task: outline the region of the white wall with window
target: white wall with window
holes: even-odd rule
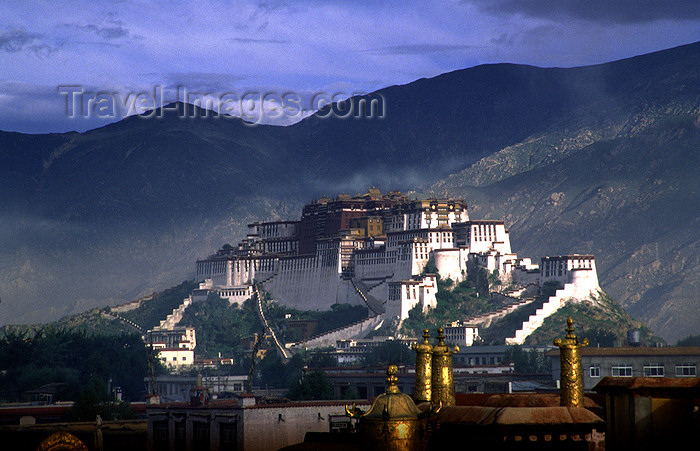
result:
[[[665,377],[665,368],[663,364],[659,363],[651,363],[643,365],[643,377]]]
[[[616,365],[612,365],[610,371],[612,377],[633,377],[633,369],[631,364],[618,364]]]
[[[680,363],[675,366],[675,373],[676,377],[696,377],[696,363]]]

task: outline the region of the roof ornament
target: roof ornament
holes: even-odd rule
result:
[[[570,315],[567,319],[566,335],[564,339],[554,339],[553,344],[560,348],[560,405],[571,407],[584,407],[583,382],[583,374],[581,360],[580,348],[588,345],[588,339],[584,338],[580,343],[578,338],[574,333],[575,329]]]
[[[413,398],[416,403],[426,402],[430,402],[431,398],[432,359],[432,351],[433,347],[429,342],[430,335],[428,329],[424,329],[423,334],[423,343],[413,343],[411,347],[416,353],[415,378],[415,385]]]
[[[453,353],[459,352],[459,348],[456,345],[453,351],[444,343],[444,331],[441,326],[437,331],[437,335],[438,343],[432,349],[432,358],[431,362],[432,366],[431,381],[431,402],[434,405],[449,406],[455,406],[455,396],[453,376]]]
[[[427,434],[427,418],[441,409],[433,406],[421,412],[408,394],[401,393],[397,385],[398,379],[397,375],[398,369],[396,365],[390,365],[387,370],[387,388],[385,393],[378,396],[368,411],[364,412],[353,403],[352,408],[345,406],[346,414],[351,417],[359,419],[359,431],[363,445],[368,450],[399,451],[416,451],[425,449]]]

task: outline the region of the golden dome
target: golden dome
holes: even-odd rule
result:
[[[398,370],[396,365],[390,365],[387,370],[387,389],[385,393],[378,396],[375,400],[370,409],[365,413],[356,408],[347,412],[352,416],[364,420],[378,420],[382,421],[400,419],[418,419],[421,412],[416,406],[411,397],[407,394],[401,393],[396,383],[398,379],[396,375]]]
[[[409,395],[401,393],[396,384],[397,380],[396,374],[398,370],[395,365],[390,365],[387,370],[387,389],[385,393],[378,396],[369,410],[365,413],[353,405],[352,409],[345,408],[350,417],[359,418],[359,429],[364,448],[368,451],[417,451],[425,449],[426,429],[426,418],[433,410],[422,412],[418,409]]]
[[[390,365],[387,370],[387,388],[386,393],[379,395],[375,400],[372,406],[364,416],[363,414],[363,419],[393,420],[394,419],[418,419],[419,414],[421,413],[409,395],[400,392],[396,384],[397,380],[396,374],[398,368],[394,365]]]

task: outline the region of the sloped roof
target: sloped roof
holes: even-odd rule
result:
[[[499,407],[477,406],[449,406],[443,408],[438,414],[438,421],[442,424],[487,425],[514,426],[533,425],[595,424],[603,423],[602,419],[586,408],[572,407]]]

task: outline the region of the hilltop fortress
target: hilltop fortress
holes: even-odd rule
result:
[[[367,193],[355,196],[340,195],[335,198],[324,197],[305,205],[299,221],[256,222],[248,225],[248,236],[236,246],[225,245],[213,255],[196,262],[196,275],[202,293],[214,290],[232,303],[240,303],[252,296],[254,282],[261,286],[283,305],[302,310],[327,310],[337,303],[366,305],[373,316],[380,316],[389,321],[402,321],[418,303],[425,310],[436,307],[437,276],[459,282],[466,278],[468,265],[479,265],[495,276],[516,295],[528,287],[537,287],[547,281],[558,281],[563,288],[557,291],[557,301],[546,307],[553,312],[567,300],[595,297],[600,289],[593,255],[544,256],[538,265],[512,252],[508,232],[502,220],[470,220],[466,202],[458,199],[435,199],[413,200],[399,192],[382,193],[377,189],[370,189]]]

